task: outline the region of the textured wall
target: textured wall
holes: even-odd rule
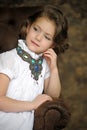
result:
[[[71,45],[69,50],[63,55],[61,55],[59,59],[60,59],[59,64],[61,74],[62,90],[63,94],[69,105],[72,115],[71,120],[68,126],[65,130],[87,130],[87,123],[86,125],[87,119],[87,57],[87,31],[86,33],[87,27],[87,18],[85,12],[84,13],[85,15],[83,15],[83,12],[81,14],[81,10],[79,11],[80,8],[78,8],[78,9],[68,4],[64,4],[63,6],[66,13],[68,17],[69,23],[69,40]]]
[[[69,35],[70,49],[68,50],[63,54],[59,56],[59,68],[61,81],[62,87],[62,92],[65,99],[65,100],[69,106],[72,116],[70,122],[65,130],[87,130],[87,96],[86,98],[87,92],[87,50],[87,31],[86,33],[87,27],[87,0],[79,0],[81,1],[75,0],[71,0],[73,1],[67,0],[33,0],[35,1],[29,0],[0,0],[0,5],[21,6],[33,6],[40,5],[48,3],[53,3],[57,5],[61,5],[62,9],[65,13],[68,19],[69,23]]]

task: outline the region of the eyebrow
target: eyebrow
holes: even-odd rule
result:
[[[44,32],[47,36],[48,35],[53,38],[53,37],[50,33]],[[42,29],[39,25],[35,24],[34,25],[38,27],[42,30]]]

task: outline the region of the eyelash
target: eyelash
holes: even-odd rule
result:
[[[39,31],[39,29],[37,27],[33,27],[33,28],[35,31]]]
[[[52,39],[46,36],[44,37],[48,40],[50,40]]]

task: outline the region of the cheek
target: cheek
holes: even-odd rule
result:
[[[53,46],[53,42],[52,42],[48,44],[48,48],[52,48]]]
[[[52,43],[50,44],[51,43],[46,43],[43,45],[43,49],[48,50],[46,49],[52,48]]]
[[[28,32],[26,38],[26,40],[30,41],[29,40],[31,39],[32,35],[30,32]]]
[[[33,32],[31,27],[27,32],[27,37],[31,37]]]

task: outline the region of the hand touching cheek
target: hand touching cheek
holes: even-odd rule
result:
[[[44,51],[44,56],[49,66],[51,71],[54,71],[52,70],[57,69],[57,56],[53,49],[48,49],[45,53]]]

